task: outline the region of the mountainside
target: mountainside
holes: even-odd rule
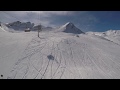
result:
[[[113,30],[104,32],[88,32],[84,34],[82,34],[83,32],[75,27],[74,24],[68,23],[58,29],[53,31],[58,31],[56,32],[42,32],[41,31],[39,39],[37,36],[37,32],[29,32],[13,33],[7,32],[7,27],[3,24],[0,28],[0,75],[3,75],[3,78],[12,79],[120,79],[120,42],[119,44],[120,37],[119,30],[117,31]],[[73,33],[74,34],[69,34],[69,33]],[[78,32],[77,30],[79,30],[79,34]]]
[[[120,33],[120,30],[107,30],[109,31],[101,32],[85,32],[90,35],[91,34],[92,35],[105,36],[117,36],[118,35],[119,37]]]
[[[51,27],[47,27],[42,25],[35,25],[34,23],[28,22],[23,22],[18,21],[10,23],[4,24],[3,30],[4,29],[11,32],[22,31],[26,31],[24,30],[30,29],[32,31],[36,31],[40,28],[38,27],[41,26],[42,31],[49,31],[62,32],[75,34],[79,34],[84,33],[84,32],[77,28],[74,24],[69,22],[57,29]]]
[[[19,31],[24,31],[28,29],[32,31],[37,31],[38,30],[38,28],[40,25],[36,25],[34,23],[31,23],[31,22],[20,22],[20,21],[12,22],[13,23],[1,24],[4,25],[3,29],[7,30],[7,31],[9,31],[9,32],[19,32]],[[41,29],[42,29],[42,31],[51,31],[53,29],[52,27],[46,27],[46,26],[41,25]]]
[[[101,32],[88,32],[85,34],[91,35],[95,35],[108,40],[115,43],[120,45],[120,30],[107,30],[109,31]]]
[[[60,32],[71,33],[75,34],[79,34],[84,33],[79,29],[72,23],[69,22],[59,28],[57,31]]]
[[[34,25],[34,23],[28,22],[23,22],[17,21],[15,22],[14,22],[6,24],[6,26],[15,30],[20,30],[25,31],[23,30],[30,28],[28,29],[32,29]]]
[[[67,33],[60,32],[56,33],[40,33],[41,38],[38,38],[35,33],[31,33],[35,35],[31,40],[26,47],[24,51],[20,57],[19,57],[17,62],[14,65],[8,77],[8,79],[76,79],[80,79],[78,78],[85,79],[83,78],[88,79],[86,78],[93,79],[101,79],[107,78],[107,79],[111,78],[115,79],[116,78],[120,78],[120,54],[119,56],[120,50],[120,46],[112,42],[102,38],[95,36],[88,35],[84,34],[79,34],[79,37],[76,37],[76,35],[72,35]]]
[[[14,30],[14,29],[7,27],[6,24],[3,23],[2,22],[0,27],[2,31],[7,32],[13,32]]]

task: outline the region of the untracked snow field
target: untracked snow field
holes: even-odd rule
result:
[[[72,34],[61,32],[56,32],[58,33],[52,32],[41,32],[40,34],[40,38],[37,37],[37,32],[32,32],[12,33],[8,32],[0,31],[0,75],[3,75],[4,80],[5,79],[116,79],[120,78],[120,45],[115,43],[114,42],[102,37],[94,35],[82,34]]]

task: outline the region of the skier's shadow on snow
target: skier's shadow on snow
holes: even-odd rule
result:
[[[47,58],[50,60],[54,60],[54,57],[52,55],[48,55]]]

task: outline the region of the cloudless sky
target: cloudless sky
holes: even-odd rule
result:
[[[37,24],[38,23],[40,23],[46,26],[48,26],[57,27],[62,25],[68,22],[70,22],[74,23],[77,27],[83,31],[94,31],[99,32],[106,31],[111,29],[112,30],[120,30],[120,11],[47,11],[49,12],[45,11],[20,11],[22,12],[18,11],[0,11],[0,21],[5,23],[19,20],[22,21],[29,21],[33,22]]]
[[[91,14],[95,16],[98,20],[98,22],[94,24],[94,28],[96,28],[93,30],[97,31],[95,30],[100,31],[105,31],[109,29],[111,29],[115,30],[113,29],[117,30],[115,29],[120,30],[120,11],[97,11],[95,12],[91,12]]]

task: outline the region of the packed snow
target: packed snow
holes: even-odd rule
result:
[[[116,79],[120,78],[120,35],[119,30],[115,32],[114,31],[110,31],[102,33],[98,32],[93,32],[83,33],[80,29],[79,31],[73,28],[78,28],[73,25],[74,24],[68,23],[67,23],[55,31],[45,32],[40,32],[40,37],[37,37],[37,32],[33,32],[33,31],[29,32],[13,33],[9,32],[4,28],[0,27],[0,75],[4,75],[0,78],[9,79]]]

